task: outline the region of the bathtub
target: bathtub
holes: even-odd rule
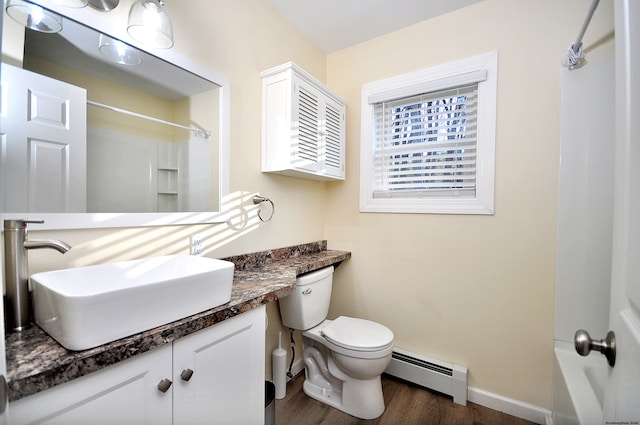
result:
[[[608,365],[604,358],[596,353],[585,357],[578,356],[572,345],[564,342],[556,341],[554,352],[554,376],[553,413],[553,425],[601,425],[603,418],[603,408],[606,380],[608,372]]]

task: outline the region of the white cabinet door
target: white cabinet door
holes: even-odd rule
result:
[[[292,100],[292,121],[291,162],[292,167],[302,170],[313,172],[319,172],[321,166],[319,125],[320,119],[320,94],[315,88],[298,78],[294,79],[294,96]]]
[[[0,200],[4,200],[2,212],[86,212],[86,90],[69,84],[2,63],[2,107],[0,124],[2,135],[0,142],[0,176],[2,180],[0,187]]]
[[[170,377],[172,362],[171,344],[161,347],[61,385],[17,401],[10,405],[10,424],[15,425],[31,424],[62,425],[102,425],[107,424],[130,425],[170,425],[172,421],[172,392],[170,387],[164,394],[157,389],[159,381]]]
[[[345,175],[345,152],[346,148],[345,143],[346,138],[345,129],[346,109],[344,105],[325,97],[324,107],[323,120],[321,124],[321,128],[323,152],[323,171],[326,175],[340,179],[344,179]]]
[[[178,340],[174,344],[174,425],[221,424],[227,425],[234,424],[247,425],[262,424],[264,420],[264,386],[265,308],[260,307]],[[193,372],[188,380],[189,371]],[[184,379],[180,377],[185,372]]]
[[[327,96],[320,90],[299,77],[294,77],[294,96],[292,108],[293,114],[294,138],[292,144],[292,166],[297,169],[343,179],[345,140],[345,107]]]
[[[293,117],[293,137],[291,143],[291,165],[300,170],[305,170],[317,173],[320,169],[320,136],[318,132],[318,123],[320,122],[319,95],[318,91],[309,85],[298,79],[294,82]]]

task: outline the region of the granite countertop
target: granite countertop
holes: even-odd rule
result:
[[[163,345],[232,317],[293,293],[297,275],[332,265],[337,265],[351,256],[350,252],[326,250],[326,240],[308,244],[226,258],[235,264],[234,278],[230,303],[225,304],[180,320],[84,351],[71,351],[64,348],[36,325],[21,333],[11,333],[6,336],[7,381],[10,402],[74,379]]]

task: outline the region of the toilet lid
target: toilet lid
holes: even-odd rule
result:
[[[376,351],[387,347],[392,344],[394,335],[392,331],[386,327],[378,323],[362,319],[341,316],[334,320],[323,328],[321,332],[326,339],[334,344],[344,348],[360,351]]]

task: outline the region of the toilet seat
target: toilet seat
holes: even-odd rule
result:
[[[321,334],[326,340],[335,345],[353,351],[370,352],[384,350],[392,345],[394,336],[392,331],[383,325],[372,321],[344,316],[340,316],[322,328]]]

